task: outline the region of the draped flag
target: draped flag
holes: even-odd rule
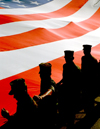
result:
[[[24,78],[26,82],[28,88],[28,92],[31,97],[35,95],[39,94],[40,87],[39,67],[38,68],[39,63],[44,62],[50,62],[52,65],[52,78],[57,82],[62,79],[62,75],[63,65],[65,61],[63,57],[64,53],[64,50],[75,50],[74,58],[75,56],[74,63],[80,67],[81,67],[81,58],[83,54],[82,49],[83,44],[92,44],[92,54],[99,62],[100,56],[100,15],[100,0],[0,0],[0,112],[2,108],[7,109],[12,116],[16,111],[16,101],[12,96],[8,95],[10,88],[9,82],[15,79],[20,78]],[[1,111],[0,113],[0,126],[4,124],[7,120],[1,116]]]

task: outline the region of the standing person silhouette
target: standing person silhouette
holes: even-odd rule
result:
[[[28,95],[27,90],[27,86],[24,79],[22,78],[18,78],[20,79],[12,80],[14,81],[10,82],[11,88],[11,92],[10,90],[9,95],[14,95],[14,98],[18,101],[17,104],[17,110],[15,114],[13,115],[9,115],[9,112],[5,109],[3,108],[1,112],[2,116],[7,119],[8,119],[8,122],[2,126],[1,125],[1,129],[15,129],[22,128],[33,129],[35,126],[35,129],[37,129],[37,123],[36,125],[37,119],[37,103]]]
[[[40,126],[41,128],[46,129],[53,129],[55,128],[56,110],[56,99],[55,92],[56,84],[52,78],[51,77],[51,66],[53,66],[49,63],[41,63],[40,65],[39,63],[40,70],[39,72],[41,80],[40,89],[40,94],[35,96],[33,96],[35,97],[33,98],[38,100],[39,110]]]
[[[63,66],[63,77],[61,81],[57,83],[57,86],[59,86],[59,92],[58,90],[59,96],[59,111],[62,123],[66,123],[66,120],[68,124],[67,127],[69,128],[73,128],[74,124],[75,113],[77,112],[79,103],[80,95],[80,68],[74,64],[73,60],[74,58],[74,51],[69,50],[65,50],[64,53],[65,53],[65,57],[64,57],[66,62]]]
[[[93,46],[86,44],[84,45],[83,46],[83,50],[84,56],[82,56],[81,61],[81,68],[82,74],[83,90],[83,97],[84,109],[87,114],[90,113],[91,113],[92,110],[94,106],[94,98],[98,96],[97,90],[98,82],[98,63],[96,59],[97,58],[94,58],[91,54],[91,47]]]

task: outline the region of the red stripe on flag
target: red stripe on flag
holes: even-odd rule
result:
[[[0,7],[0,9],[5,9],[2,7]]]
[[[72,22],[67,25],[64,27],[57,29],[50,29],[38,28],[31,31],[20,34],[14,35],[12,36],[0,37],[0,51],[5,51],[18,49],[27,47],[32,46],[48,43],[60,40],[65,39],[75,38],[83,35],[98,28],[100,25],[100,17],[97,16],[100,14],[100,7],[93,16],[86,20],[81,22],[75,23]]]
[[[56,18],[65,17],[70,15],[74,13],[80,9],[88,0],[81,0],[81,2],[79,1],[80,2],[76,2],[76,0],[72,0],[71,2],[62,8],[56,11],[48,13],[33,14],[23,15],[0,15],[0,24],[3,24],[13,22],[21,21],[34,20],[42,20],[52,18]]]

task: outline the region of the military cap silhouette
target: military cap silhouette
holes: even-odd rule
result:
[[[83,47],[85,49],[91,49],[92,45],[84,44]]]
[[[27,85],[26,87],[25,79],[21,78],[17,79],[16,79],[10,82],[11,90],[9,93],[9,95],[12,95],[18,91],[22,91],[27,90]]]
[[[41,63],[39,64],[40,70],[39,74],[41,72],[43,72],[50,73],[51,75],[51,66],[53,66],[49,63]]]
[[[66,50],[64,51],[65,55],[65,58],[73,58],[74,51],[70,50]]]

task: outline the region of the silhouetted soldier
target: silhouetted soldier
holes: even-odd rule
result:
[[[54,81],[51,78],[51,64],[49,63],[41,63],[40,65],[39,63],[40,70],[39,74],[40,74],[41,81],[40,90],[40,94],[36,96],[34,96],[34,100],[35,99],[37,98],[39,101],[39,107],[40,117],[39,117],[41,122],[40,127],[46,129],[52,129],[54,128],[56,113],[56,104],[55,89],[56,85]]]
[[[29,129],[33,128],[32,129],[34,128],[37,129],[37,125],[36,124],[37,120],[36,116],[37,118],[36,114],[37,116],[37,105],[35,101],[28,95],[27,91],[27,87],[25,83],[25,80],[22,78],[18,79],[17,79],[11,82],[10,81],[11,88],[11,92],[10,90],[9,95],[14,95],[14,98],[18,101],[17,104],[17,110],[15,114],[13,115],[9,115],[9,112],[5,109],[3,108],[1,112],[2,116],[8,119],[8,122],[1,127],[1,129],[14,129],[23,128],[21,129],[25,128]]]
[[[98,96],[98,88],[97,90],[98,82],[98,63],[96,59],[91,55],[91,47],[93,46],[89,45],[85,44],[87,45],[83,45],[83,48],[84,56],[82,56],[81,65],[82,77],[83,81],[82,79],[83,83],[83,98],[84,108],[86,113],[90,113],[92,110],[94,106],[94,98]]]
[[[73,60],[74,58],[73,53],[74,55],[74,51],[67,50],[63,52],[65,53],[65,59],[66,63],[63,66],[63,79],[56,85],[61,87],[59,87],[59,110],[61,117],[62,122],[66,122],[66,119],[68,123],[68,127],[71,128],[74,126],[74,120],[75,114],[78,110],[78,108],[80,97],[80,68],[74,64]]]

